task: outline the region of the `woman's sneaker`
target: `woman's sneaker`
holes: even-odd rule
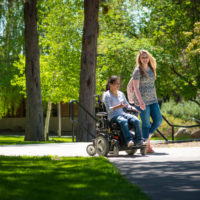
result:
[[[134,142],[131,140],[129,141],[127,146],[129,147],[133,147],[134,146]]]

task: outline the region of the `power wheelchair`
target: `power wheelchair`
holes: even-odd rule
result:
[[[124,137],[120,128],[120,125],[117,123],[111,123],[108,119],[108,118],[104,103],[101,101],[99,95],[98,98],[96,109],[96,116],[97,120],[96,125],[96,136],[93,140],[92,144],[89,144],[86,149],[87,153],[91,156],[95,156],[93,155],[97,154],[100,156],[107,156],[109,152],[109,154],[114,154],[112,155],[117,156],[119,155],[119,151],[125,151],[129,155],[134,155],[139,148],[141,155],[145,155],[146,153],[146,146],[145,142],[142,146],[138,147],[135,145],[132,147],[127,147]],[[133,137],[133,141],[135,138],[135,130],[133,126],[129,125],[129,129]],[[134,111],[126,110],[126,112],[137,115]]]

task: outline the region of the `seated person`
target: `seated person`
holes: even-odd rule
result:
[[[108,118],[111,122],[117,122],[120,126],[125,139],[125,141],[128,147],[132,147],[134,144],[133,138],[131,134],[129,129],[128,124],[132,124],[135,128],[136,140],[136,146],[140,146],[144,143],[143,142],[141,138],[140,126],[140,122],[138,118],[134,115],[129,114],[124,112],[123,108],[133,109],[131,110],[136,111],[138,111],[128,103],[123,93],[124,92],[119,91],[120,85],[120,78],[114,75],[109,78],[109,79],[107,83],[107,90],[103,95],[103,101],[105,105],[108,114]]]

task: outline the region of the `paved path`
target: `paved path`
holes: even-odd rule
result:
[[[152,154],[147,154],[146,156],[142,156],[138,153],[134,156],[128,156],[122,151],[121,156],[115,157],[109,157],[110,162],[114,164],[120,171],[124,175],[134,184],[140,186],[144,192],[154,200],[200,200],[200,147],[189,147],[187,148],[155,148],[156,153]]]
[[[154,200],[200,200],[200,147],[188,147],[186,148],[155,148],[156,153],[143,156],[142,157],[138,151],[134,156],[128,156],[123,150],[118,157],[108,156],[108,158],[119,170],[123,174],[133,183],[141,187],[144,192]],[[14,155],[19,156],[23,155],[42,156],[47,155],[70,156],[88,156],[86,152],[86,146],[90,143],[58,143],[54,144],[40,144],[18,145],[5,145],[0,146],[0,155]]]
[[[71,157],[84,156],[84,157],[88,156],[87,151],[86,153],[86,148],[89,143],[52,143],[48,144],[34,144],[14,145],[0,145],[0,155],[5,155],[10,156],[14,155],[15,156],[24,156],[22,155],[31,156],[40,156],[53,155]]]

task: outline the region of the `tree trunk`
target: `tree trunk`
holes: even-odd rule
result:
[[[94,110],[95,100],[94,96],[96,91],[96,73],[97,53],[97,49],[98,27],[98,18],[99,4],[99,0],[84,0],[84,25],[82,43],[81,69],[80,78],[80,92],[79,101],[91,114],[95,114],[95,108]],[[92,137],[90,133],[95,134],[95,121],[89,116],[79,107],[79,112],[78,116],[79,124],[79,132],[78,130],[76,141],[91,141]]]
[[[61,106],[60,101],[57,105],[58,113],[58,132],[57,130],[58,134],[58,137],[61,137]]]
[[[37,23],[37,10],[36,8],[37,0],[26,0],[24,6],[25,33],[25,46],[26,62],[25,66],[26,84],[27,101],[26,108],[26,120],[25,141],[40,141],[44,140],[43,114],[43,111],[41,95],[40,70],[39,59],[39,48],[38,44]]]
[[[11,29],[11,25],[12,21],[11,20],[12,14],[11,14],[13,7],[13,2],[12,0],[8,0],[8,15],[5,17],[7,18],[6,21],[6,34],[5,47],[4,51],[6,55],[6,58],[9,63],[10,59],[10,45],[11,39],[10,41]]]
[[[46,115],[45,124],[44,132],[45,142],[48,138],[49,134],[49,124],[51,112],[52,106],[52,102],[50,101],[48,101],[47,111]]]

